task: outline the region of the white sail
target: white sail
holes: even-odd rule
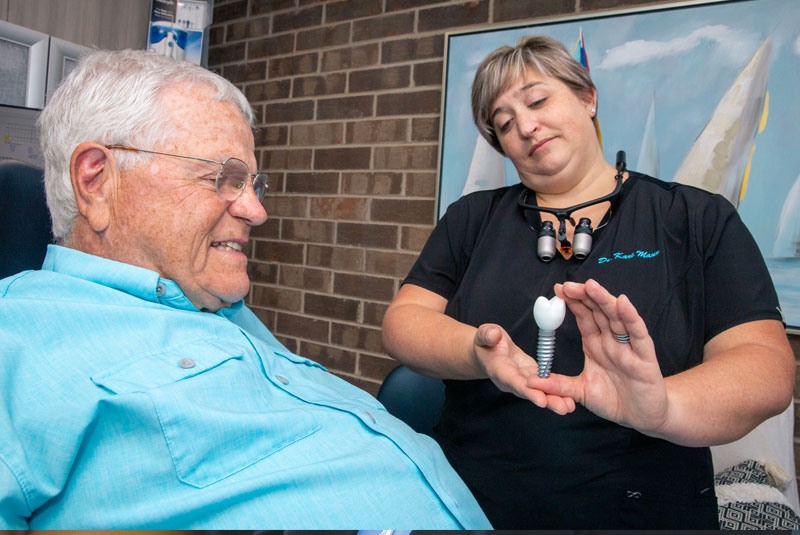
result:
[[[461,194],[462,196],[475,191],[499,188],[505,185],[504,168],[504,157],[501,155],[479,134],[477,138],[467,178]]]
[[[655,132],[655,97],[653,96],[645,126],[644,133],[636,166],[632,168],[639,172],[655,177],[659,177],[659,163]]]
[[[778,231],[773,248],[773,257],[779,257],[800,258],[800,176],[798,176],[790,190],[782,209],[779,221]]]
[[[699,187],[725,196],[734,206],[738,206],[743,178],[761,120],[765,100],[771,53],[771,40],[767,37],[727,91],[676,173],[674,181]]]

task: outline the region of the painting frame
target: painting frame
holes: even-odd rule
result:
[[[703,184],[691,184],[726,195],[733,202],[760,247],[778,291],[788,332],[800,333],[800,213],[788,212],[789,238],[783,236],[788,202],[800,203],[800,154],[793,154],[786,132],[797,132],[793,125],[800,124],[800,103],[789,97],[792,87],[800,87],[800,34],[791,27],[800,27],[800,4],[791,0],[692,0],[640,7],[538,18],[521,23],[450,32],[445,35],[444,65],[438,166],[437,217],[441,217],[449,204],[467,192],[509,185],[519,181],[513,166],[482,141],[472,120],[469,92],[477,63],[497,46],[512,45],[523,35],[538,33],[553,36],[575,52],[583,44],[590,72],[598,88],[598,115],[605,157],[611,163],[617,150],[627,150],[629,168],[667,180],[695,178],[698,160],[713,152],[704,143],[724,104],[730,106],[732,88],[747,72],[751,79],[747,105],[762,115],[750,117],[753,128],[752,138],[730,155],[727,174],[733,181],[723,178],[717,190]],[[790,243],[796,257],[786,256],[784,243]],[[658,140],[655,149],[649,145],[651,137]],[[650,168],[655,153],[656,172]]]

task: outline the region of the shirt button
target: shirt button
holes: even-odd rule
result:
[[[178,362],[179,366],[184,369],[189,369],[195,367],[196,364],[194,360],[190,358],[181,358]]]
[[[288,385],[289,381],[286,377],[280,375],[276,376],[276,377],[278,381],[285,385]]]
[[[163,283],[158,283],[156,289],[156,293],[157,297],[162,297],[165,293],[166,289]]]

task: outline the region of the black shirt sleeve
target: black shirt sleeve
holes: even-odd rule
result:
[[[704,267],[705,308],[706,312],[704,337],[706,342],[724,330],[743,323],[763,319],[775,319],[782,320],[777,295],[766,265],[757,244],[732,205],[719,195],[713,195],[696,216],[697,229],[702,229],[703,235],[697,240],[703,249]]]

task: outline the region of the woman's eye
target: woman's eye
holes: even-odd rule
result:
[[[544,104],[547,99],[546,98],[542,98],[542,99],[535,100],[533,101],[529,104],[529,108],[536,108],[540,107]]]
[[[500,125],[498,129],[500,133],[505,133],[510,128],[512,120],[510,119]]]

